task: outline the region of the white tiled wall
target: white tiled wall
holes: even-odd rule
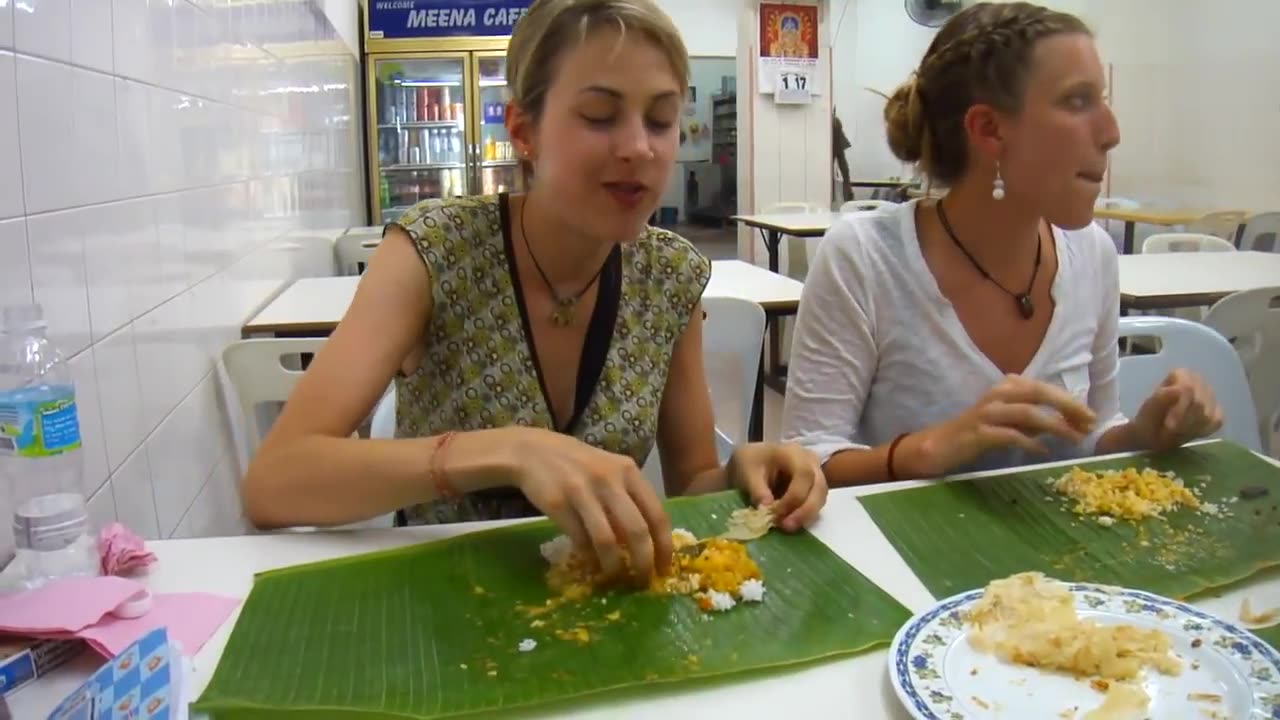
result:
[[[332,247],[307,229],[364,224],[357,56],[335,33],[330,15],[357,12],[357,2],[264,0],[232,4],[222,0],[0,0],[0,303],[39,301],[75,376],[84,442],[84,487],[98,523],[118,519],[148,538],[236,533],[244,529],[235,486],[237,469],[213,363],[220,349],[238,337],[242,323],[292,278],[328,271]],[[8,555],[12,544],[8,520],[0,521],[0,559]],[[0,518],[9,517],[9,493],[0,491]]]

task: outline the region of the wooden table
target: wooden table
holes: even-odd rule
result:
[[[780,717],[850,720],[910,720],[889,682],[887,647],[848,658],[777,671],[759,672],[720,683],[704,683],[579,701],[571,705],[519,713],[522,718],[555,718],[563,720],[726,718],[750,720],[774,720]],[[350,532],[288,533],[222,538],[152,541],[147,544],[159,559],[143,579],[153,592],[210,592],[247,597],[256,572],[435,540],[492,527],[501,523],[471,523]],[[936,602],[857,501],[858,496],[926,485],[922,482],[908,481],[832,491],[818,522],[810,529],[817,538],[914,613],[923,612]],[[42,718],[104,661],[88,653],[16,693],[10,704],[13,718]],[[1195,600],[1192,605],[1235,622],[1242,599],[1247,596],[1256,610],[1280,605],[1280,573],[1264,572],[1230,588]],[[240,610],[236,610],[195,658],[194,696],[202,692],[218,663]],[[761,640],[768,642],[766,627]]]
[[[242,336],[308,337],[327,336],[336,328],[350,305],[360,281],[358,276],[302,278],[290,285],[242,327]],[[745,262],[734,260],[712,262],[712,274],[705,293],[712,296],[743,298],[759,304],[770,318],[796,314],[804,284]],[[763,372],[758,375],[748,437],[754,441],[763,440],[763,390],[765,379]]]
[[[1127,255],[1134,253],[1135,226],[1139,223],[1167,227],[1189,225],[1210,212],[1181,209],[1148,209],[1100,208],[1095,210],[1095,219],[1124,221],[1125,225],[1122,252]]]
[[[1209,305],[1235,292],[1263,287],[1280,286],[1280,253],[1242,251],[1228,252],[1163,253],[1123,255],[1118,258],[1121,310],[1163,309]]]

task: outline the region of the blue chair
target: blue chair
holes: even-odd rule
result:
[[[1119,391],[1121,411],[1131,418],[1136,415],[1141,405],[1172,370],[1179,368],[1187,369],[1201,376],[1213,391],[1224,412],[1223,428],[1213,436],[1232,441],[1259,453],[1262,449],[1257,423],[1256,411],[1242,363],[1234,348],[1223,336],[1208,327],[1191,321],[1174,318],[1144,316],[1140,317],[1121,317],[1118,334],[1122,340],[1139,338],[1154,339],[1155,353],[1122,356],[1119,365]]]

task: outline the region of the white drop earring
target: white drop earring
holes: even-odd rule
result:
[[[1005,189],[1005,183],[1000,172],[999,162],[997,160],[996,167],[996,172],[993,184],[992,198],[997,201],[1003,200],[1006,194]]]

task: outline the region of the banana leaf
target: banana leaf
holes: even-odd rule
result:
[[[558,533],[546,520],[472,533],[436,542],[272,571],[258,575],[210,683],[194,708],[217,718],[441,718],[533,706],[626,688],[648,690],[651,684],[689,682],[849,655],[887,643],[911,613],[806,532],[789,536],[775,531],[747,545],[764,576],[766,595],[762,603],[742,603],[728,612],[707,615],[690,598],[629,591],[604,593],[532,618],[522,608],[542,606],[549,597],[539,545]],[[704,537],[723,531],[729,514],[743,503],[735,492],[668,501],[672,523]],[[524,653],[517,647],[526,638],[538,644]]]
[[[1274,648],[1280,651],[1280,624],[1276,624],[1267,627],[1250,630],[1261,639],[1266,642]]]
[[[1053,492],[1046,481],[1066,469],[1025,471],[860,497],[861,504],[933,596],[943,598],[1019,572],[1035,570],[1064,580],[1094,582],[1136,588],[1181,600],[1241,580],[1280,562],[1280,469],[1238,445],[1217,441],[1159,454],[1137,454],[1116,459],[1081,462],[1078,466],[1089,470],[1150,467],[1178,474],[1189,487],[1199,488],[1204,500],[1221,505],[1229,516],[1217,518],[1183,508],[1162,518],[1133,523],[1118,520],[1110,528],[1071,512],[1072,501]],[[1239,492],[1246,488],[1267,490],[1262,498],[1242,499]]]

